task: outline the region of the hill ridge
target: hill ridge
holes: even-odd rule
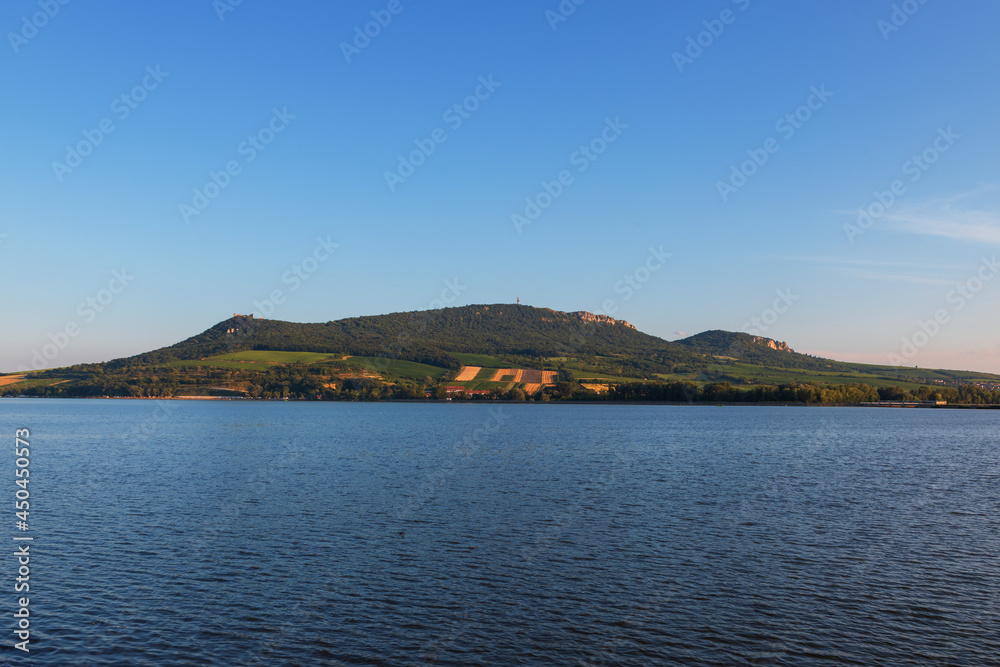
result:
[[[629,322],[584,311],[564,311],[510,303],[482,304],[364,316],[312,323],[297,323],[235,314],[178,343],[131,357],[44,371],[0,388],[0,395],[14,394],[83,396],[106,395],[154,396],[227,390],[245,396],[372,400],[381,397],[423,398],[427,392],[438,397],[464,390],[493,397],[533,395],[564,398],[603,392],[620,400],[713,400],[786,400],[833,402],[873,400],[876,385],[886,398],[905,398],[909,389],[921,388],[920,398],[937,396],[948,386],[978,385],[978,390],[1000,392],[1000,376],[982,373],[853,364],[797,353],[784,342],[748,333],[711,330],[673,342],[641,331]],[[820,385],[845,387],[838,391],[815,388]]]

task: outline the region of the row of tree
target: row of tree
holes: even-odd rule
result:
[[[20,395],[58,397],[114,396],[133,397],[168,397],[180,394],[235,395],[265,399],[345,400],[366,401],[455,397],[484,400],[569,400],[697,403],[790,402],[810,404],[853,404],[878,401],[916,401],[939,400],[961,404],[1000,404],[1000,391],[974,385],[946,386],[923,386],[911,391],[900,386],[879,388],[861,383],[835,385],[807,383],[764,385],[740,388],[727,381],[697,385],[690,381],[626,382],[610,386],[607,392],[597,393],[575,381],[571,372],[564,369],[559,372],[557,383],[532,396],[517,388],[472,394],[446,392],[447,382],[436,382],[428,377],[421,380],[372,376],[372,369],[364,367],[276,365],[260,370],[229,369],[156,365],[115,372],[102,365],[88,365],[58,371],[60,378],[70,377],[70,381],[46,386],[27,386],[16,384],[0,387],[0,395]]]
[[[922,386],[912,391],[898,386],[878,388],[870,385],[858,383],[835,385],[807,383],[795,383],[775,385],[764,385],[741,389],[728,382],[708,383],[700,387],[690,382],[665,382],[661,383],[627,383],[612,387],[607,394],[607,400],[686,402],[792,402],[810,404],[853,404],[882,401],[944,401],[957,404],[1000,405],[1000,391],[972,385],[963,385],[956,387],[938,387]]]

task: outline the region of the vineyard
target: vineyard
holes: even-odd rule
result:
[[[461,367],[454,380],[448,383],[447,392],[456,393],[463,391],[469,393],[520,388],[528,395],[536,394],[545,386],[550,386],[555,384],[556,371],[547,371],[531,369],[511,368],[491,368],[467,365]]]

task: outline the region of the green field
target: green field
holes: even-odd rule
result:
[[[66,378],[37,379],[33,379],[29,376],[24,380],[11,384],[4,385],[3,388],[16,387],[19,389],[25,389],[35,387],[43,387],[58,384],[66,381]]]
[[[284,351],[250,350],[207,358],[203,360],[189,360],[172,362],[168,365],[175,367],[193,366],[222,368],[246,370],[265,370],[268,365],[279,364],[312,364],[341,358],[327,353]]]
[[[210,358],[203,360],[190,360],[169,362],[169,366],[177,368],[190,367],[204,367],[234,369],[250,371],[264,371],[268,368],[269,364],[263,363],[251,363],[220,359],[216,358]]]
[[[573,375],[575,381],[582,382],[588,382],[591,380],[596,380],[608,382],[619,382],[623,383],[632,382],[643,382],[643,378],[616,376],[585,371],[572,368],[567,368]],[[657,376],[650,376],[647,380],[654,381],[660,378]]]
[[[428,376],[436,380],[440,379],[446,373],[447,369],[422,363],[374,357],[359,357],[350,357],[343,361],[328,362],[328,365],[340,365],[367,366],[374,372],[390,374],[402,378],[421,380]]]
[[[584,366],[571,359],[569,363],[564,364],[564,368],[571,373],[576,381],[583,379],[596,379],[614,382],[642,382],[643,378],[620,376],[606,373],[601,371],[589,370]],[[657,376],[651,375],[646,377],[650,380],[656,380]],[[557,368],[553,366],[552,369]]]
[[[479,381],[471,388],[479,390],[490,390],[499,388],[503,387],[505,383],[488,381]]]
[[[318,363],[330,359],[340,359],[342,355],[333,355],[329,353],[299,352],[291,351],[251,350],[212,357],[211,359],[249,362],[295,364],[306,363],[304,364]]]
[[[846,372],[797,369],[778,369],[738,363],[712,364],[704,373],[662,374],[651,376],[647,380],[691,381],[701,384],[714,381],[728,381],[738,386],[771,385],[798,383],[816,383],[831,384],[864,383],[879,387],[899,386],[912,391],[934,380],[954,381],[959,380],[993,379],[987,374],[867,365],[852,365],[856,370]],[[179,361],[168,364],[175,367],[208,367],[247,370],[266,370],[269,366],[279,364],[322,364],[335,367],[362,367],[376,373],[417,380],[429,377],[439,381],[448,371],[443,368],[421,363],[372,357],[350,357],[345,360],[329,353],[253,350],[216,356],[200,360]],[[512,367],[506,362],[490,355],[453,353],[462,364],[483,367],[472,381],[458,384],[473,389],[490,389],[503,385],[490,381],[498,368]],[[620,382],[643,382],[641,378],[623,376],[590,370],[575,357],[553,357],[546,360],[546,368],[555,369],[560,364],[574,375],[575,381]],[[17,383],[22,388],[52,383],[51,379]]]
[[[488,381],[484,381],[472,380],[474,381],[458,382],[446,382],[446,386],[459,386],[463,387],[467,390],[490,390],[498,388],[506,388],[506,383]]]
[[[343,360],[340,355],[333,355],[326,353],[254,350],[222,355],[199,360],[175,361],[168,365],[175,367],[208,367],[258,371],[263,371],[272,365],[283,364],[302,364],[311,365],[320,364],[333,367],[357,367],[381,374],[388,374],[403,378],[422,380],[428,376],[436,380],[441,378],[447,371],[440,367],[414,362],[373,357],[353,356]]]
[[[741,385],[771,385],[801,383],[815,383],[838,384],[862,383],[878,387],[900,386],[906,389],[916,389],[923,384],[905,378],[909,373],[900,373],[901,377],[895,377],[874,373],[852,372],[829,372],[799,369],[778,369],[740,364],[712,365],[708,372],[698,378],[699,383],[726,380]],[[682,379],[681,377],[662,376],[666,379]],[[691,375],[686,375],[683,379],[690,379]]]
[[[661,374],[650,376],[648,380],[679,381],[690,381],[700,385],[712,382],[728,381],[740,387],[802,383],[828,384],[835,385],[860,383],[882,388],[898,386],[911,391],[925,385],[936,386],[934,380],[942,380],[952,386],[955,381],[969,382],[978,380],[993,381],[993,377],[987,374],[879,366],[853,365],[860,370],[846,372],[797,369],[782,369],[736,363],[732,364],[713,364],[704,372]],[[642,382],[641,378],[615,376],[604,373],[581,370],[569,358],[566,368],[572,372],[576,381]]]

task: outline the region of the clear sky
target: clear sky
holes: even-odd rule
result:
[[[0,371],[13,371],[46,353],[46,367],[113,359],[173,344],[238,312],[306,322],[450,305],[514,301],[563,310],[609,311],[649,333],[672,339],[710,329],[751,330],[787,342],[796,350],[840,359],[1000,372],[1000,268],[991,262],[1000,252],[999,3],[989,0],[795,2],[791,0],[462,2],[458,1],[154,0],[138,3],[65,0],[7,0],[0,9],[0,267]]]

